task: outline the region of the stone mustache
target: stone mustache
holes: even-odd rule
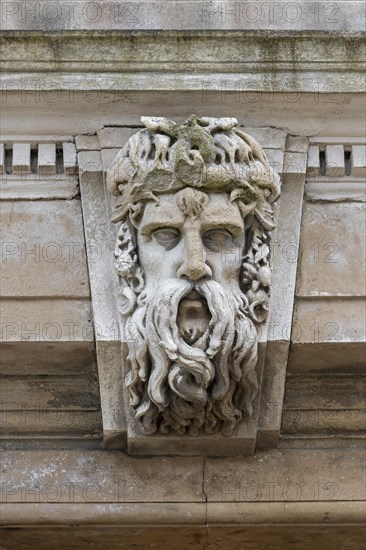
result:
[[[128,353],[125,380],[134,416],[143,433],[190,435],[219,433],[230,436],[240,421],[251,416],[258,387],[256,367],[258,355],[258,325],[266,320],[271,275],[270,264],[269,233],[274,228],[272,204],[279,196],[280,180],[269,164],[260,144],[240,129],[234,118],[199,118],[193,115],[181,124],[164,118],[141,117],[144,128],[133,135],[119,153],[107,173],[108,190],[116,197],[116,214],[112,220],[120,223],[115,254],[121,292],[120,311],[124,317]]]

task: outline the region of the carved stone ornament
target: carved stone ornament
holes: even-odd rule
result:
[[[193,115],[183,123],[176,123],[165,118],[141,117],[144,128],[133,135],[117,156],[107,175],[108,190],[117,197],[114,222],[120,222],[115,254],[121,292],[120,310],[125,319],[125,330],[128,352],[125,382],[136,421],[144,434],[220,434],[230,436],[237,425],[250,417],[259,383],[256,372],[258,356],[258,327],[266,319],[271,278],[270,259],[270,232],[274,229],[272,204],[279,196],[280,178],[269,165],[261,146],[238,127],[235,118],[199,118]]]

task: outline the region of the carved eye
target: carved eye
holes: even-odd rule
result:
[[[203,237],[203,240],[206,246],[211,249],[216,250],[220,249],[224,246],[232,244],[233,237],[231,233],[225,229],[217,228],[218,229],[213,229],[206,232]]]
[[[180,233],[178,229],[172,228],[162,228],[154,231],[153,235],[155,239],[160,245],[165,247],[166,250],[169,250],[175,247],[178,243],[180,239]]]

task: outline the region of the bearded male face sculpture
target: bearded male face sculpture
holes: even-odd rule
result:
[[[164,118],[141,117],[145,128],[131,137],[107,173],[107,187],[117,197],[114,221],[121,222],[116,248],[116,265],[121,284],[121,312],[126,318],[125,330],[129,349],[125,381],[136,420],[145,434],[157,432],[193,435],[219,433],[230,436],[238,423],[251,415],[258,384],[256,371],[258,327],[266,318],[270,283],[269,248],[269,233],[273,228],[272,204],[279,196],[279,177],[269,166],[265,155],[257,142],[238,128],[236,119],[197,118],[193,115],[181,125]]]

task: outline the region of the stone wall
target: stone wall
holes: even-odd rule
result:
[[[66,2],[10,2],[2,5],[3,30],[1,36],[3,57],[0,164],[2,342],[0,376],[1,517],[3,549],[60,548],[199,548],[306,549],[311,539],[319,548],[358,550],[365,544],[363,482],[365,440],[363,347],[365,286],[363,281],[365,148],[363,2],[296,3],[196,2]],[[164,116],[179,121],[193,113],[203,116],[234,117],[264,147],[270,163],[282,177],[282,197],[276,208],[277,229],[272,240],[273,284],[267,330],[261,341],[262,390],[251,449],[227,451],[228,457],[202,456],[201,449],[186,456],[133,457],[128,454],[121,364],[122,358],[117,281],[113,263],[116,230],[110,222],[113,204],[105,188],[105,171],[128,137],[141,127],[140,115]]]

